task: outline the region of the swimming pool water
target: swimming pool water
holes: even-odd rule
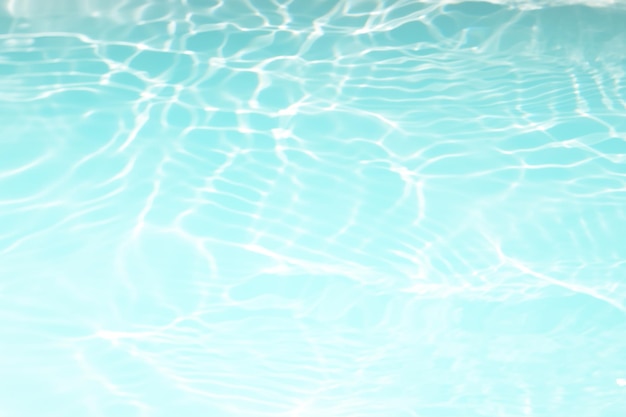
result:
[[[57,0],[0,0],[0,417],[149,417],[323,417],[626,416],[626,11],[622,2],[440,2],[341,0]]]

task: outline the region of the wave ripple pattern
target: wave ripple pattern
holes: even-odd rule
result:
[[[626,416],[626,8],[615,2],[544,2],[474,3],[348,0],[5,0],[0,3],[0,411],[2,417],[172,417],[519,417]]]

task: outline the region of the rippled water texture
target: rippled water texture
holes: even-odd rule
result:
[[[510,4],[345,0],[151,0],[3,0],[0,18],[0,411],[1,417],[276,417],[471,417],[475,416],[620,417],[626,414],[626,8],[617,3],[576,4],[531,2]]]

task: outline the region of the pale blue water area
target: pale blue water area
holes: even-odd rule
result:
[[[619,2],[552,2],[464,3],[346,0],[2,0],[0,7],[0,417],[525,417],[624,417],[626,408],[626,6]]]

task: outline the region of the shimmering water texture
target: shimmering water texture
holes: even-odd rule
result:
[[[622,417],[626,415],[626,8],[619,4],[465,3],[455,4],[353,0],[142,0],[3,0],[0,21],[0,417],[524,417]]]

